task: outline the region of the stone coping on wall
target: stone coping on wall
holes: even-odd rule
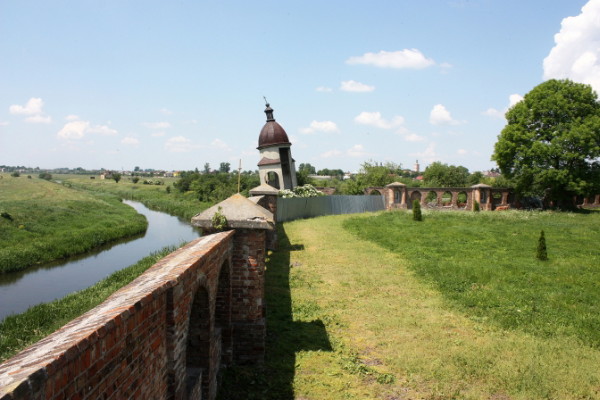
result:
[[[129,284],[111,295],[101,304],[67,324],[55,332],[29,347],[0,365],[0,398],[13,392],[21,390],[21,385],[35,386],[70,362],[105,336],[115,324],[125,322],[139,309],[177,284],[186,270],[203,259],[225,240],[232,239],[235,231],[228,231],[202,237],[193,241],[162,259]]]
[[[212,229],[212,219],[216,213],[221,213],[227,219],[227,228],[234,229],[258,229],[273,230],[275,225],[273,213],[259,206],[242,195],[238,193],[233,195],[219,203],[194,216],[191,221],[193,226],[199,227],[205,229]]]

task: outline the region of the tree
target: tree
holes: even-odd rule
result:
[[[210,172],[210,165],[207,161],[204,165],[203,169],[203,173],[205,174],[209,174]]]
[[[315,174],[316,174],[316,170],[314,166],[313,166],[309,163],[302,163],[299,165],[298,172],[299,173],[306,173],[306,175]]]
[[[222,162],[220,163],[219,172],[222,173],[229,173],[230,171],[230,163],[226,162]]]
[[[568,209],[573,207],[573,196],[578,195],[590,195],[600,190],[600,104],[591,86],[566,80],[549,80],[535,87],[506,113],[507,124],[499,135],[492,158],[498,165],[503,175],[512,180],[518,193],[526,195],[543,196],[546,204],[552,201],[557,208]]]
[[[120,183],[118,182],[120,181],[122,177],[120,173],[114,173],[112,174],[112,178],[116,183]]]
[[[440,162],[434,162],[427,167],[423,173],[424,182],[426,186],[437,187],[464,187],[468,185],[469,181],[469,172],[467,168],[462,166],[456,166],[444,164]]]

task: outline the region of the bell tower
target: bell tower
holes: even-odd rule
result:
[[[280,190],[286,189],[293,190],[297,185],[295,165],[295,161],[292,157],[290,148],[291,144],[285,131],[275,120],[273,116],[273,110],[267,102],[265,112],[267,119],[260,133],[257,148],[260,153],[260,160],[258,164],[261,183],[266,183]]]

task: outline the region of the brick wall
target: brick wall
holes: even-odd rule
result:
[[[218,233],[200,238],[164,258],[127,286],[113,294],[102,304],[0,365],[0,400],[49,399],[121,399],[125,398],[158,399],[214,398],[217,390],[217,374],[220,368],[236,360],[254,362],[262,360],[264,348],[264,287],[265,231],[248,229]]]

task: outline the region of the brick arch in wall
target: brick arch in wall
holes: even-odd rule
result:
[[[384,196],[384,188],[379,188],[369,187],[364,190],[364,194],[367,195],[374,195],[378,194]]]

